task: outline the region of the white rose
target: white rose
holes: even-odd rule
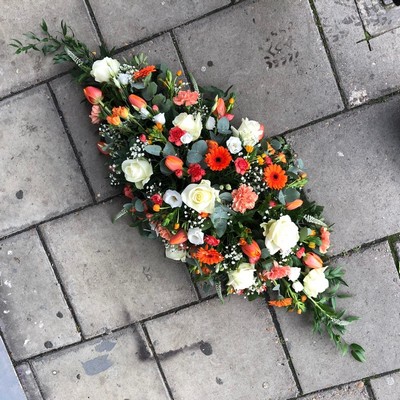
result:
[[[207,180],[203,180],[198,184],[191,184],[186,187],[182,193],[182,199],[185,204],[199,213],[204,212],[211,214],[214,210],[215,202],[219,195],[219,191],[211,187],[211,182]]]
[[[256,271],[253,264],[247,263],[241,263],[238,268],[234,271],[228,272],[229,282],[228,280],[228,285],[230,285],[236,290],[242,290],[250,287],[255,284],[255,279],[254,272]]]
[[[286,215],[277,220],[272,219],[267,223],[263,223],[260,225],[264,230],[263,234],[266,238],[265,240],[265,244],[271,255],[272,255],[281,250],[282,256],[286,256],[290,251],[297,243],[299,239],[299,230],[297,226],[291,220],[290,216]]]
[[[206,129],[208,130],[212,130],[214,129],[216,125],[216,121],[214,117],[210,116],[210,118],[209,116],[206,122]]]
[[[324,292],[329,286],[329,282],[324,273],[325,268],[319,268],[315,269],[312,269],[307,276],[303,279],[304,288],[304,292],[310,297],[317,297],[318,294]]]
[[[236,154],[240,152],[242,149],[242,145],[241,141],[238,137],[234,137],[232,136],[227,140],[226,144],[230,153],[232,154]]]
[[[143,189],[144,185],[149,181],[151,176],[153,172],[152,166],[147,159],[141,157],[136,159],[128,159],[123,162],[121,167],[127,181],[135,183],[136,187],[139,189]]]
[[[203,128],[201,118],[201,114],[199,113],[194,114],[181,113],[172,121],[173,125],[179,127],[184,131],[192,135],[192,139],[193,141],[197,140],[200,136],[202,128]]]
[[[185,134],[181,136],[180,141],[184,144],[188,144],[192,142],[193,140],[193,136],[189,133],[185,133]]]
[[[161,123],[159,124],[164,125],[166,122],[165,114],[164,113],[160,113],[158,114],[153,117],[153,121],[156,123]]]
[[[186,260],[186,250],[182,249],[178,246],[170,246],[166,248],[165,252],[165,256],[170,259],[177,261],[180,261],[185,262]]]
[[[295,281],[292,285],[292,286],[296,293],[298,293],[304,289],[303,284],[299,281]]]
[[[190,228],[188,231],[188,239],[191,243],[196,245],[200,245],[204,243],[204,234],[201,230],[201,229],[197,227],[195,228]]]
[[[242,123],[238,129],[232,127],[233,136],[240,138],[244,146],[254,146],[262,139],[264,131],[264,127],[256,121],[250,120],[247,118],[243,118]]]
[[[173,208],[181,207],[182,203],[182,200],[181,196],[178,192],[174,190],[168,189],[163,196],[163,198],[164,202],[165,202]]]
[[[91,75],[94,77],[95,81],[100,83],[105,82],[109,82],[112,78],[117,76],[119,71],[120,64],[117,60],[107,57],[103,58],[105,59],[95,61],[92,66]]]
[[[291,267],[290,270],[290,272],[288,276],[288,279],[293,282],[297,281],[299,277],[301,272],[301,268],[297,267]]]

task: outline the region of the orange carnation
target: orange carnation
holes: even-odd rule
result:
[[[284,188],[287,182],[288,178],[281,166],[275,164],[271,164],[273,165],[270,165],[264,169],[264,180],[271,189],[273,189],[280,190]]]
[[[154,65],[150,65],[148,66],[143,68],[133,74],[133,78],[136,80],[138,80],[142,79],[146,77],[151,73],[156,71],[156,69]]]
[[[232,160],[232,158],[229,152],[226,148],[222,146],[218,146],[210,150],[208,154],[206,155],[205,160],[205,161],[212,171],[220,171],[228,167],[228,166]]]

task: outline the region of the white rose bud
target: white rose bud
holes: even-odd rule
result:
[[[226,144],[230,153],[232,154],[236,154],[240,152],[241,151],[243,147],[242,146],[241,140],[237,137],[235,137],[231,136],[227,141]]]
[[[182,198],[178,191],[168,189],[163,196],[163,198],[164,202],[171,206],[173,208],[177,208],[182,206]]]
[[[288,279],[293,282],[297,281],[299,277],[301,272],[301,268],[297,267],[291,267],[290,270],[290,272],[288,276]]]
[[[103,58],[105,59],[95,61],[92,66],[91,75],[94,77],[95,81],[100,83],[105,82],[109,82],[113,78],[117,76],[119,72],[120,63],[116,60],[108,57]]]
[[[166,248],[165,252],[165,256],[170,259],[177,261],[180,261],[185,262],[186,260],[186,250],[181,249],[179,246],[170,246]]]
[[[216,121],[214,117],[210,116],[207,120],[206,125],[206,129],[208,130],[212,130],[214,129],[216,125]]]
[[[262,138],[264,134],[264,128],[261,124],[256,121],[249,120],[248,118],[242,119],[242,123],[238,129],[232,127],[233,136],[240,138],[244,146],[255,146]]]
[[[172,122],[174,126],[176,126],[180,128],[184,131],[192,135],[192,140],[195,141],[200,137],[201,133],[203,127],[201,119],[201,113],[192,114],[182,113],[175,117],[175,118]]]
[[[210,214],[214,212],[215,202],[219,195],[219,191],[211,187],[211,182],[208,180],[203,180],[198,184],[191,184],[186,187],[182,193],[182,201],[188,206],[196,211],[200,213],[205,212]]]
[[[299,230],[296,224],[292,223],[290,216],[286,215],[277,220],[272,219],[267,223],[262,223],[260,226],[264,229],[263,233],[265,237],[265,244],[271,255],[272,255],[280,251],[283,257],[287,256],[290,252],[292,248],[296,245],[299,239]]]
[[[165,115],[164,113],[160,113],[158,114],[153,117],[153,121],[156,123],[160,123],[161,125],[165,125],[166,121]]]
[[[255,277],[254,272],[256,271],[253,264],[247,263],[241,263],[238,268],[234,271],[228,272],[228,279],[229,277],[228,285],[232,286],[236,290],[242,290],[248,288],[253,285],[254,285],[255,281]]]
[[[136,159],[128,159],[123,162],[121,167],[127,181],[135,183],[136,187],[139,189],[143,189],[144,185],[149,181],[151,176],[152,176],[153,172],[152,166],[147,159],[143,157],[140,157]]]
[[[190,228],[188,231],[188,239],[191,243],[196,245],[200,245],[204,243],[204,234],[201,230],[201,229],[197,227],[195,228]]]
[[[299,281],[295,281],[292,285],[292,286],[296,293],[298,293],[303,290],[303,284]]]
[[[317,297],[318,294],[324,292],[329,286],[329,282],[324,273],[325,268],[318,268],[316,269],[312,269],[304,279],[303,281],[304,287],[304,292],[310,297]]]

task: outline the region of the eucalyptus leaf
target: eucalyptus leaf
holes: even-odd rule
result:
[[[144,88],[141,93],[143,98],[148,101],[149,101],[154,97],[157,92],[158,87],[156,83],[154,82],[150,82],[147,87]]]
[[[287,188],[283,190],[283,192],[285,199],[286,203],[289,203],[294,201],[300,198],[300,194],[296,189],[292,188]]]
[[[204,156],[200,153],[193,151],[189,151],[187,155],[187,159],[186,160],[188,165],[193,164],[199,163],[202,161],[203,157]]]
[[[206,141],[202,140],[198,140],[200,141],[196,141],[192,146],[191,150],[199,153],[203,155],[205,155],[208,150],[208,147]]]
[[[231,202],[233,198],[232,199],[232,194],[228,192],[224,192],[220,194],[219,193],[219,198],[223,201],[227,202]]]
[[[144,150],[148,153],[155,156],[160,156],[161,150],[162,150],[161,146],[157,145],[148,145],[144,147]]]
[[[230,129],[229,128],[230,126],[229,121],[226,117],[222,117],[222,118],[218,120],[217,125],[217,129],[220,134],[227,134],[231,133]]]
[[[141,200],[139,199],[137,199],[135,203],[134,207],[138,212],[142,212],[144,211],[144,207]]]
[[[173,145],[169,142],[167,142],[164,147],[162,151],[164,156],[173,155],[175,155],[175,150]]]

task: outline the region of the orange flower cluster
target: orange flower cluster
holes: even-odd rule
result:
[[[286,307],[291,305],[293,301],[292,298],[283,298],[285,299],[276,300],[272,300],[267,303],[271,306],[280,307]]]

